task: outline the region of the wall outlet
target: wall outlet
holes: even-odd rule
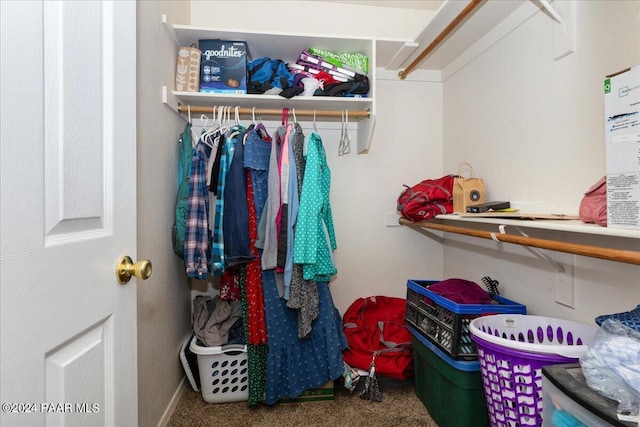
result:
[[[564,272],[558,271],[555,272],[554,294],[555,301],[560,304],[573,308],[575,308],[575,291],[574,266],[572,261],[571,263],[563,264]]]

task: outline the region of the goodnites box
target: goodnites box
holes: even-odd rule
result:
[[[240,94],[246,93],[247,46],[245,41],[215,40],[199,40],[199,47],[202,53],[200,68],[200,79],[199,92],[227,93]]]
[[[636,66],[607,77],[604,82],[605,102],[605,130],[606,152],[607,197],[607,227],[620,228],[640,229],[640,64]]]

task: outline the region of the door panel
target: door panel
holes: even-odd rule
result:
[[[51,412],[48,406],[42,408],[46,415],[46,424],[51,425],[108,425],[106,417],[107,412],[99,409],[113,406],[113,394],[112,369],[108,366],[109,356],[108,349],[113,347],[112,323],[107,319],[98,325],[90,328],[47,354],[45,358],[45,402],[63,402],[67,406],[61,411],[55,410]],[[105,384],[102,388],[92,387],[91,384]]]
[[[48,1],[0,2],[2,71],[0,75],[1,189],[1,251],[0,320],[1,368],[0,402],[17,404],[0,414],[0,425],[25,426],[103,425],[130,426],[137,425],[136,278],[121,286],[114,277],[117,260],[124,255],[136,256],[136,191],[135,2]]]
[[[104,169],[111,171],[112,165],[105,165],[105,152],[113,151],[113,134],[104,131],[113,128],[112,101],[108,85],[103,84],[103,78],[112,77],[108,69],[112,64],[113,38],[110,32],[113,28],[107,24],[112,18],[112,10],[98,2],[44,2],[43,30],[44,48],[44,92],[45,202],[47,243],[54,242],[69,234],[94,234],[109,228],[109,224],[105,224],[105,193]]]

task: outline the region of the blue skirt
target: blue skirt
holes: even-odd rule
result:
[[[298,339],[298,311],[286,307],[286,300],[279,297],[276,286],[274,270],[263,271],[263,285],[268,341],[268,351],[266,373],[266,390],[265,403],[271,405],[284,398],[296,398],[305,390],[320,387],[329,381],[339,378],[344,370],[342,351],[349,346],[342,328],[342,319],[333,302],[327,282],[318,282],[319,304],[319,314],[312,324],[312,332],[304,339]]]

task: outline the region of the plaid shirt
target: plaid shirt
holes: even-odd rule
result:
[[[210,239],[210,234],[208,226],[209,195],[206,183],[206,171],[211,149],[202,142],[198,142],[192,160],[191,176],[189,178],[189,195],[184,250],[184,256],[187,276],[191,278],[206,279],[208,275],[208,262],[207,257]]]

